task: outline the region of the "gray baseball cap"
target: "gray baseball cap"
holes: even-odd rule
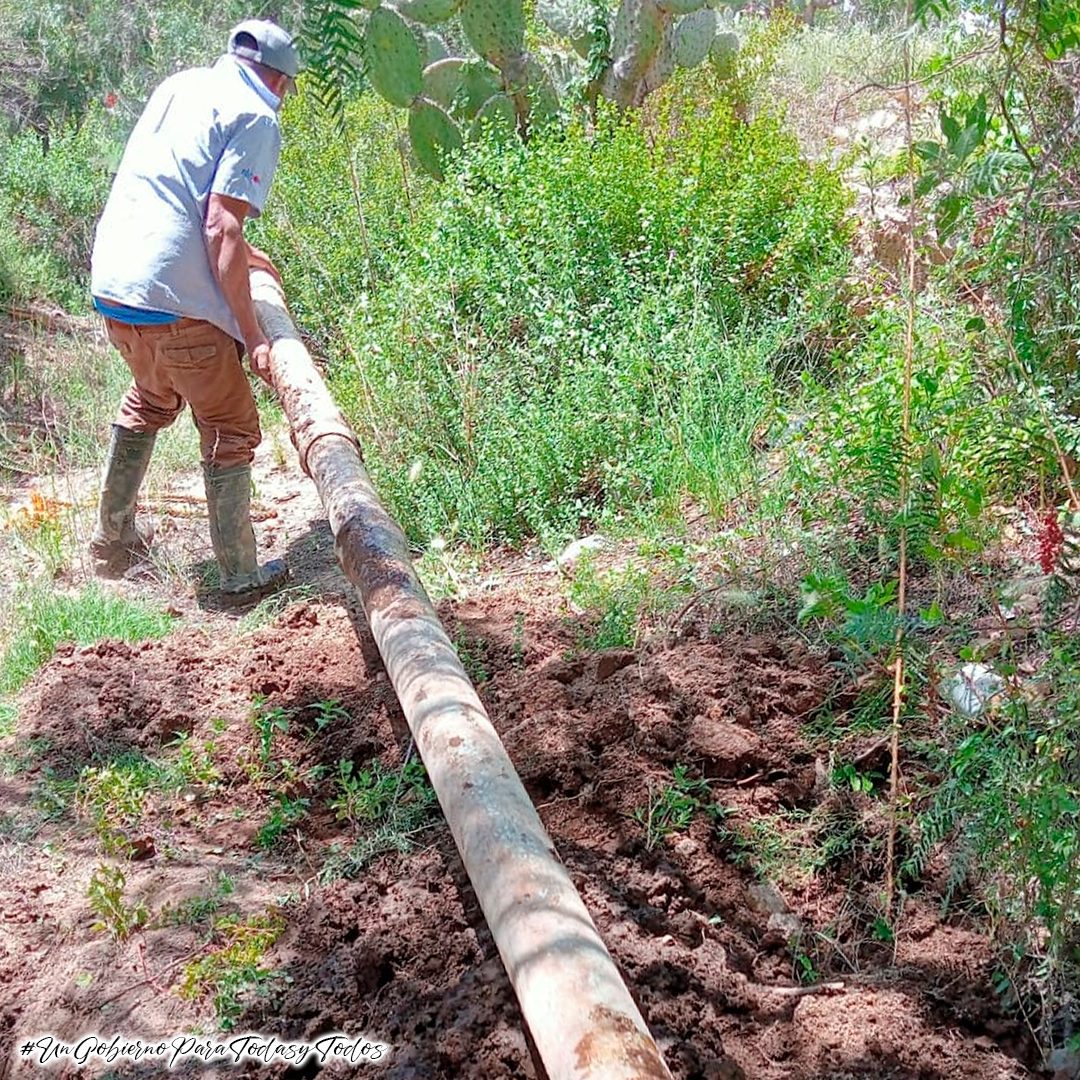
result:
[[[254,61],[294,78],[298,75],[300,68],[298,51],[291,35],[274,23],[264,20],[249,19],[238,24],[229,35],[228,51],[234,55]]]

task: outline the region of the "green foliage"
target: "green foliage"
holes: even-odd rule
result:
[[[128,600],[111,594],[92,583],[73,596],[35,588],[17,605],[12,634],[0,664],[0,693],[14,693],[52,656],[58,643],[67,642],[88,645],[105,638],[114,638],[129,642],[164,636],[172,624],[172,618],[144,603]]]
[[[275,735],[289,733],[291,712],[281,707],[267,708],[263,699],[255,699],[252,723],[258,737],[259,758],[264,765],[270,762]]]
[[[235,880],[225,871],[218,870],[210,875],[210,892],[189,899],[162,909],[154,919],[157,924],[167,926],[195,926],[206,923],[213,917],[235,892]]]
[[[89,260],[95,223],[105,200],[109,179],[109,151],[116,148],[108,120],[99,112],[80,129],[60,129],[51,140],[49,152],[43,152],[40,140],[30,131],[8,136],[0,132],[0,216],[5,222],[0,237],[0,303],[25,302],[38,297],[53,300],[73,310],[86,309]]]
[[[213,760],[218,746],[214,740],[208,740],[199,747],[187,733],[179,732],[169,747],[175,751],[176,755],[171,764],[170,770],[181,786],[203,785],[208,786],[217,784],[221,778],[221,774]]]
[[[854,763],[848,762],[834,764],[831,775],[831,781],[834,786],[842,788],[848,788],[855,793],[870,794],[874,791],[876,782],[881,780],[880,774],[861,772]]]
[[[267,819],[260,827],[256,834],[255,843],[260,850],[268,850],[276,845],[280,839],[306,817],[311,800],[301,797],[290,796],[280,791]]]
[[[1013,499],[1028,490],[1036,477],[1054,474],[1057,466],[1054,450],[1031,396],[992,392],[971,345],[954,326],[921,324],[913,387],[911,432],[906,451],[900,428],[903,368],[900,317],[880,308],[871,319],[869,336],[858,353],[843,364],[844,394],[837,395],[834,384],[805,381],[819,402],[810,423],[794,429],[789,455],[791,493],[805,522],[824,519],[840,527],[857,551],[888,566],[896,554],[901,525],[907,528],[909,551],[915,562],[963,561],[981,550],[988,533],[980,518],[992,499]],[[904,472],[909,483],[907,504],[899,502]]]
[[[57,129],[80,124],[93,105],[112,93],[117,98],[115,107],[130,122],[153,87],[180,67],[205,64],[224,51],[228,30],[245,17],[271,17],[289,27],[295,22],[298,4],[240,0],[180,0],[166,4],[140,0],[120,6],[101,0],[0,0],[0,117],[15,127],[29,127],[47,138]]]
[[[147,797],[152,790],[172,785],[174,778],[163,766],[137,753],[122,754],[102,766],[87,766],[81,773],[75,793],[76,802],[81,812],[89,816],[106,854],[121,855],[130,852],[130,840],[125,831],[140,823]]]
[[[365,219],[322,162],[348,163],[349,145],[308,146],[304,172],[283,177],[285,198],[263,236],[273,248],[314,253],[314,280],[297,297],[313,316],[309,329],[330,328],[330,301],[345,336],[332,376],[335,392],[356,426],[380,492],[411,537],[425,542],[435,535],[479,544],[554,532],[572,533],[605,515],[675,506],[687,490],[716,506],[741,485],[753,458],[748,438],[770,410],[778,372],[798,362],[807,327],[822,318],[831,287],[847,258],[840,217],[846,200],[834,175],[800,161],[794,142],[774,119],[741,124],[721,102],[703,116],[674,114],[667,135],[653,136],[638,123],[606,117],[595,135],[578,128],[535,138],[527,146],[473,147],[437,196],[411,185],[408,203],[393,195],[397,167],[385,118],[369,106],[357,111],[359,141],[382,145],[361,185],[372,184],[376,198],[360,200]],[[378,285],[356,295],[346,274]],[[363,264],[364,235],[373,257]],[[380,251],[397,253],[392,267]]]
[[[590,629],[582,634],[581,646],[587,650],[634,647],[637,643],[640,617],[651,593],[651,584],[649,574],[639,567],[603,572],[597,569],[593,560],[585,554],[576,567],[569,591],[571,603],[584,610]]]
[[[212,1000],[218,1023],[223,1030],[232,1030],[241,1014],[245,996],[263,986],[272,978],[272,972],[262,965],[263,956],[281,934],[285,925],[283,917],[277,911],[242,919],[238,916],[225,916],[214,921],[213,928],[215,945],[209,952],[186,965],[182,971],[179,984],[180,996],[190,1001]]]
[[[355,842],[344,852],[335,846],[324,866],[321,877],[324,882],[356,876],[378,855],[393,851],[404,853],[413,849],[413,838],[433,826],[438,804],[421,762],[413,759],[397,770],[387,769],[379,760],[358,771],[351,761],[341,760],[335,782],[336,794],[330,804],[339,819],[348,821],[357,835]]]
[[[134,932],[146,924],[149,918],[148,910],[143,902],[127,903],[124,899],[127,878],[119,867],[100,864],[93,872],[87,894],[92,911],[98,916],[98,921],[93,924],[93,929],[107,932],[117,941],[124,941]]]
[[[676,765],[673,770],[673,782],[661,790],[650,790],[647,806],[634,809],[633,818],[645,829],[645,845],[648,850],[652,850],[661,844],[668,835],[687,830],[695,813],[702,812],[714,821],[721,821],[724,809],[713,801],[708,781],[702,778],[694,779],[689,776],[689,766]]]
[[[1028,698],[1014,692],[1005,697],[997,723],[964,734],[940,752],[945,781],[931,795],[916,825],[912,853],[903,870],[918,879],[937,844],[951,836],[955,843],[953,882],[956,887],[976,879],[987,902],[1006,920],[998,925],[1004,934],[1018,938],[1026,954],[1047,957],[1055,963],[1075,963],[1074,951],[1080,928],[1080,792],[1077,768],[1080,755],[1074,736],[1080,719],[1080,648],[1072,636],[1054,635],[1047,637],[1048,659],[1040,677],[1055,689],[1054,695]]]
[[[410,109],[409,135],[416,160],[428,174],[442,180],[446,154],[460,147],[463,129],[474,139],[485,136],[484,118],[500,121],[501,134],[532,135],[560,113],[556,76],[566,89],[586,87],[590,102],[599,92],[622,107],[636,106],[672,76],[677,66],[696,67],[712,52],[721,78],[730,75],[740,42],[732,32],[717,35],[718,16],[700,0],[680,4],[641,0],[621,0],[613,14],[606,0],[559,0],[538,5],[537,16],[554,35],[567,37],[574,52],[554,52],[549,63],[526,51],[527,11],[521,0],[418,0],[390,5],[374,0],[315,0],[306,7],[303,36],[311,46],[311,83],[321,104],[342,122],[348,86],[358,86],[360,65],[371,87],[391,104]],[[481,70],[488,90],[479,95],[448,87],[448,78]],[[457,45],[467,44],[475,53],[447,58],[445,43],[428,28],[441,23]]]
[[[389,770],[376,760],[370,767],[357,770],[353,762],[344,759],[339,762],[339,768],[335,783],[338,793],[329,805],[339,820],[346,820],[355,828],[381,823],[387,820],[399,802],[416,803],[425,808],[432,805],[433,793],[427,781],[426,771],[419,760],[411,760],[399,770]]]

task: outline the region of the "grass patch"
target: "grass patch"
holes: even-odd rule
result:
[[[109,637],[130,643],[165,636],[172,624],[172,618],[147,604],[111,595],[95,584],[91,584],[75,595],[54,594],[35,587],[16,607],[14,631],[0,663],[0,694],[14,694],[52,657],[58,645],[65,641],[85,646]]]
[[[266,913],[245,919],[232,915],[219,918],[213,923],[213,933],[217,943],[212,950],[184,967],[179,984],[179,995],[189,1001],[211,1000],[220,1026],[224,1030],[232,1030],[242,1011],[244,995],[264,985],[272,978],[272,972],[262,966],[262,957],[284,930],[285,922],[279,913]]]
[[[414,837],[433,826],[438,807],[437,798],[420,760],[409,761],[399,770],[388,769],[379,762],[357,772],[352,762],[342,760],[335,780],[336,794],[330,805],[339,819],[348,821],[359,836],[346,852],[335,847],[324,865],[321,878],[325,882],[356,876],[378,855],[393,851],[404,853],[413,849]]]
[[[708,781],[702,778],[694,779],[689,776],[689,768],[685,765],[676,765],[673,770],[673,783],[660,790],[651,789],[646,807],[637,807],[632,816],[645,829],[645,845],[648,850],[652,850],[661,844],[668,835],[687,830],[695,813],[702,812],[715,822],[722,821],[725,810],[713,800]]]
[[[18,709],[14,702],[0,700],[0,738],[5,738],[14,734],[18,716]]]
[[[640,617],[652,593],[650,577],[645,570],[632,567],[601,572],[587,552],[579,562],[569,589],[570,600],[578,608],[583,610],[588,624],[580,633],[580,647],[587,651],[611,648],[632,648],[637,644]]]
[[[211,875],[210,892],[194,897],[177,904],[168,906],[158,914],[158,922],[165,926],[195,926],[205,923],[218,913],[220,909],[235,892],[235,882],[231,876],[224,871],[218,871]]]

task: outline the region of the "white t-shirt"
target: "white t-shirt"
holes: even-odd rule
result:
[[[242,341],[240,330],[215,277],[203,233],[210,193],[221,194],[248,202],[250,218],[261,213],[278,162],[281,140],[276,98],[253,73],[233,57],[226,54],[211,68],[187,69],[167,79],[153,93],[130,138],[97,229],[91,263],[91,292],[95,297],[136,308],[164,312],[209,321]]]

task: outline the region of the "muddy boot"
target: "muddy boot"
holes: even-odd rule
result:
[[[255,540],[250,517],[251,466],[243,465],[224,469],[204,466],[204,472],[212,546],[219,566],[221,591],[226,601],[239,603],[261,598],[281,588],[288,581],[288,569],[282,560],[273,560],[262,566],[258,565]]]
[[[91,539],[90,550],[96,572],[102,575],[119,574],[148,555],[152,532],[138,529],[135,523],[135,509],[138,492],[148,467],[155,441],[155,433],[136,432],[114,424],[101,488],[97,523]]]

